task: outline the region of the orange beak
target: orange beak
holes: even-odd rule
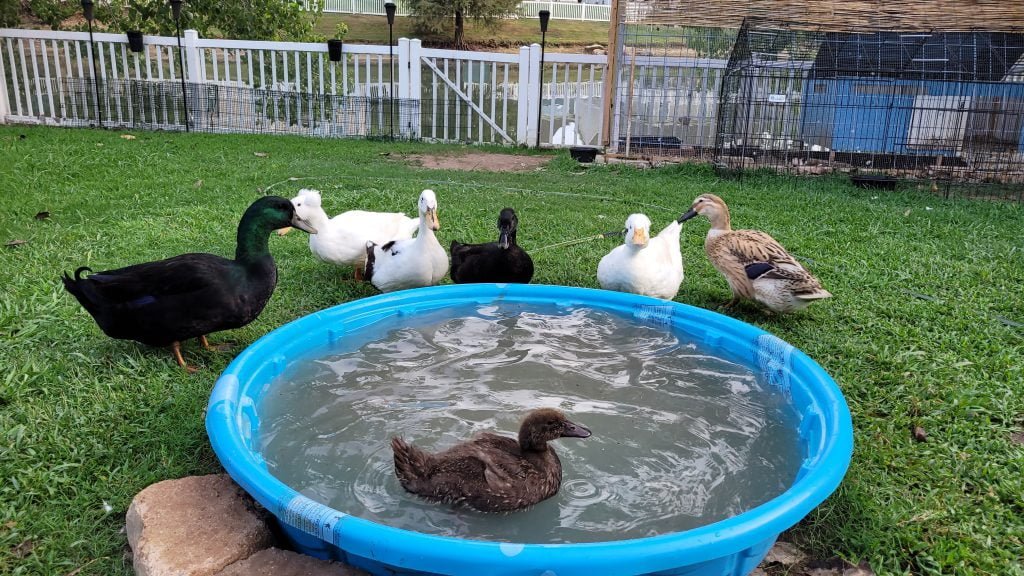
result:
[[[641,228],[638,228],[634,230],[632,239],[632,243],[639,246],[644,247],[646,246],[649,240],[647,231]]]
[[[439,223],[436,211],[436,209],[428,209],[425,214],[427,223],[430,229],[434,231],[439,230]]]

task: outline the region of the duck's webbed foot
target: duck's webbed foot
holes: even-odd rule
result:
[[[354,268],[354,279],[357,281],[363,281],[363,264],[357,264]]]
[[[172,353],[178,365],[185,369],[188,373],[192,373],[197,372],[198,368],[188,365],[185,361],[182,355],[180,346],[180,342],[176,341],[172,343]]]
[[[211,345],[208,341],[206,336],[203,335],[198,338],[202,346],[209,351],[224,352],[228,352],[233,349],[235,344],[232,342],[226,342],[215,345]]]

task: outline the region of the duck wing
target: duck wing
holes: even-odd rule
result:
[[[178,256],[160,261],[138,264],[122,268],[94,273],[83,279],[79,277],[82,268],[76,272],[76,279],[91,301],[111,305],[137,305],[166,296],[181,295],[203,291],[213,283],[219,283],[229,279],[224,276],[230,273],[235,266],[234,261],[211,254],[193,253]]]
[[[807,300],[825,298],[832,296],[821,285],[819,281],[809,272],[771,236],[763,232],[752,230],[740,230],[726,235],[722,239],[724,249],[743,267],[743,272],[750,281],[777,281],[785,285],[786,291],[798,298]]]

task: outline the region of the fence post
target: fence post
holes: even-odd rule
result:
[[[188,29],[184,31],[183,42],[183,48],[185,52],[185,56],[187,69],[187,81],[194,84],[204,82],[205,78],[202,77],[200,65],[200,54],[197,45],[199,39],[197,30]]]
[[[6,116],[11,113],[10,104],[8,98],[6,73],[3,55],[0,53],[0,124],[6,124]]]
[[[517,104],[517,119],[516,140],[518,145],[526,146],[530,142],[528,133],[529,117],[529,102],[531,91],[529,87],[530,49],[528,46],[521,46],[519,54],[519,59],[518,68],[519,72],[518,83]]]
[[[409,71],[408,92],[408,96],[412,110],[410,121],[408,126],[411,138],[419,138],[422,125],[421,112],[422,86],[421,71],[422,73],[421,54],[421,40],[417,39],[412,39],[409,45],[409,56],[408,67]]]

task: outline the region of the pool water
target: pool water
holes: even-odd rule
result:
[[[306,496],[338,510],[382,524],[436,535],[525,543],[576,543],[640,538],[690,529],[734,516],[779,495],[792,484],[803,455],[797,440],[797,415],[786,399],[742,364],[709,353],[671,328],[588,307],[566,308],[502,302],[388,318],[293,363],[261,397],[258,447],[271,473]],[[400,436],[428,451],[440,451],[483,430],[515,436],[521,416],[534,407],[560,407],[572,420],[593,430],[588,439],[565,438],[552,443],[563,463],[563,484],[559,494],[526,511],[495,515],[426,502],[403,490],[394,474],[390,437]]]

